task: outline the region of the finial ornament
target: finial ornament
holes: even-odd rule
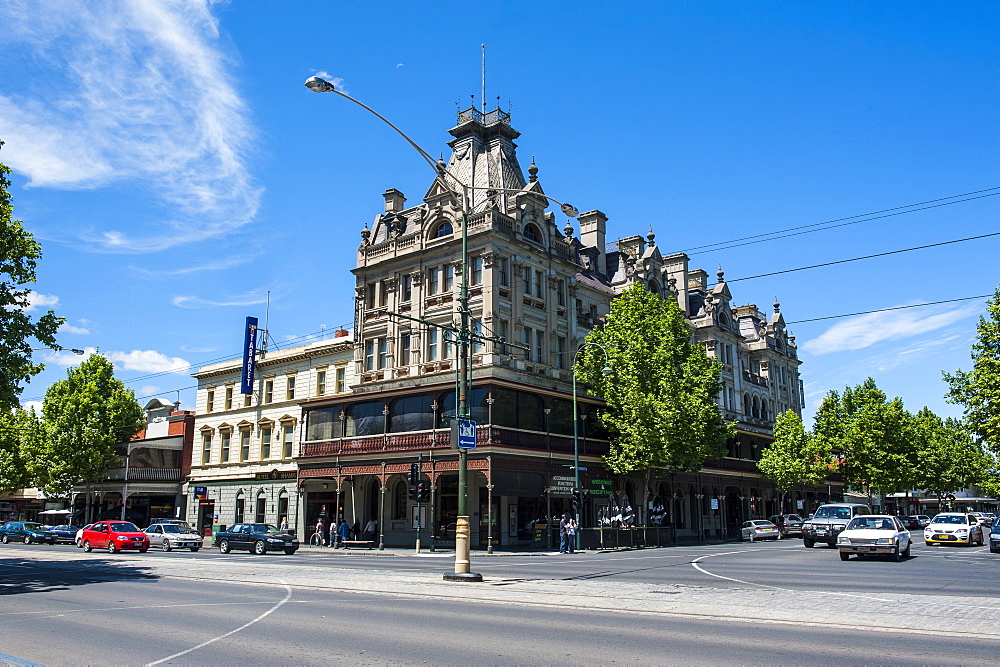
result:
[[[647,238],[648,246],[651,248],[655,246],[655,235],[651,226],[647,234]]]
[[[362,231],[361,232],[361,236],[363,240],[363,243],[367,244],[371,233],[367,226],[367,222],[366,222]]]
[[[573,227],[568,219],[566,225],[564,229],[564,234],[567,239],[573,236]]]
[[[535,156],[532,156],[532,161],[528,169],[530,182],[536,182],[537,180],[538,167],[535,163]]]
[[[773,305],[775,313],[779,313],[780,311],[780,304],[777,298],[776,296]]]
[[[720,264],[717,272],[718,282],[721,283],[725,282],[724,279],[724,272]]]

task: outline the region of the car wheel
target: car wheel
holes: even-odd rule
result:
[[[256,541],[253,546],[253,552],[257,555],[263,555],[267,553],[267,549],[266,544],[262,541]]]
[[[172,547],[169,540],[165,538],[162,542],[162,550],[168,552],[172,550]]]
[[[2,543],[7,544],[9,543],[9,535],[4,534],[0,540]]]
[[[284,549],[284,553],[287,555],[292,555],[294,554],[296,550],[294,549]]]
[[[910,558],[911,554],[911,550],[912,542],[908,542],[906,549],[902,552],[902,556],[905,558]]]
[[[840,554],[840,559],[843,561],[848,561],[850,557],[850,554],[846,552],[841,551]]]
[[[23,539],[23,543],[27,545],[33,544],[32,543],[32,538],[30,535],[26,535]]]
[[[810,539],[804,539],[803,542],[803,546],[806,548],[813,548],[814,546],[814,541]]]
[[[109,554],[113,554],[117,553],[118,550],[116,545],[114,541],[112,540],[113,541],[109,541],[107,549],[108,549]]]
[[[230,553],[231,549],[229,541],[224,539],[225,540],[220,541],[219,546],[221,553],[226,554]]]
[[[87,540],[83,542],[83,548],[85,552],[91,552],[92,550],[91,544],[90,544],[89,540]]]
[[[895,562],[901,562],[902,559],[899,547],[899,545],[897,544],[892,555],[892,560]]]
[[[199,551],[200,548],[198,547],[192,547],[191,546],[190,551],[195,552]]]
[[[993,553],[1000,553],[1000,547],[990,547],[990,552]]]

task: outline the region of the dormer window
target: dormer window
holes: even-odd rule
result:
[[[439,238],[453,234],[453,227],[450,221],[445,221],[440,223],[432,235],[432,238]]]
[[[524,227],[524,238],[535,243],[541,244],[542,241],[540,232],[536,225],[529,223]]]

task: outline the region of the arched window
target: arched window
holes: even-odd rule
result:
[[[528,223],[530,224],[525,225],[524,232],[524,238],[535,243],[541,244],[542,242],[540,231],[534,224]]]
[[[649,291],[653,294],[658,295],[660,294],[660,287],[658,282],[654,280],[650,280],[647,287]]]
[[[453,234],[453,227],[450,221],[445,221],[440,223],[434,231],[431,237],[434,238],[439,238]]]
[[[347,421],[347,431],[345,435],[352,436],[375,435],[383,434],[385,429],[385,417],[383,413],[384,405],[382,401],[377,400],[356,404],[351,406]]]
[[[743,412],[745,416],[751,416],[751,402],[748,394],[744,394],[743,399]]]
[[[752,416],[755,418],[760,418],[760,412],[758,399],[755,395],[752,400]]]
[[[406,520],[407,501],[408,495],[407,491],[408,489],[407,484],[402,480],[398,480],[393,489],[391,511],[391,520]]]
[[[768,419],[768,407],[766,399],[761,399],[761,408],[760,406],[761,419],[766,420]]]

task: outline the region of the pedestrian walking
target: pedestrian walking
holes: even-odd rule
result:
[[[365,539],[372,541],[374,541],[377,533],[377,521],[371,518],[367,523],[364,530],[365,534]]]
[[[572,519],[568,513],[564,513],[559,524],[560,546],[559,553],[572,553],[572,545],[569,536],[572,523]]]
[[[324,531],[324,525],[322,517],[318,518],[316,523],[314,535],[318,535],[319,546],[323,546],[325,538]]]
[[[329,532],[329,542],[327,546],[331,548],[336,548],[337,536],[337,530],[338,526],[336,521],[331,521]]]
[[[351,528],[351,535],[352,535],[351,539],[356,540],[361,539],[361,528],[360,523],[357,519]]]
[[[341,519],[338,529],[338,535],[340,539],[341,546],[345,546],[344,543],[349,539],[350,529],[345,519]]]

